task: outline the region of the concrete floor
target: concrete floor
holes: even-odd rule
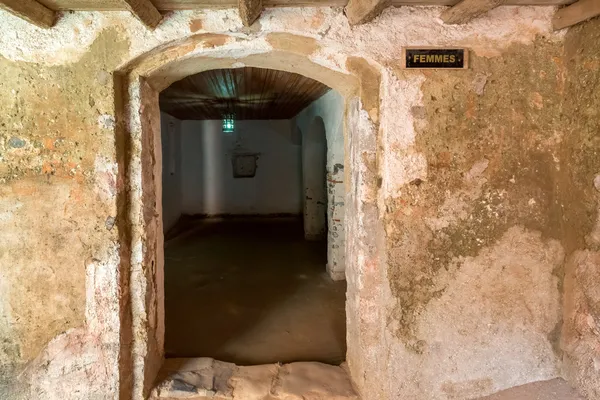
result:
[[[583,400],[583,397],[579,396],[577,392],[563,379],[558,378],[552,380],[536,382],[508,389],[478,400]]]
[[[165,252],[166,357],[208,357],[241,365],[265,364],[279,362],[316,361],[337,365],[345,359],[345,282],[333,282],[326,273],[326,243],[304,241],[301,221],[293,219],[238,219],[210,220],[187,217],[182,219],[167,237]]]

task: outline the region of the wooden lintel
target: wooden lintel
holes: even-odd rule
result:
[[[553,27],[556,30],[562,29],[576,24],[600,15],[600,0],[579,0],[579,1],[569,6],[559,9],[555,14],[552,21]]]
[[[263,5],[262,0],[238,0],[238,8],[240,17],[244,26],[249,27],[258,19],[261,14],[263,10]]]
[[[391,0],[349,0],[345,8],[345,13],[351,25],[357,25],[369,22],[376,17],[386,8],[391,4]]]
[[[56,20],[56,13],[35,0],[0,0],[0,8],[1,8],[33,24],[42,28],[49,28],[53,26]]]
[[[481,15],[505,3],[505,0],[462,0],[461,2],[443,11],[440,17],[445,24],[464,24]]]
[[[129,11],[145,25],[150,29],[154,29],[162,20],[162,16],[156,7],[155,7],[150,0],[123,0],[125,4]]]

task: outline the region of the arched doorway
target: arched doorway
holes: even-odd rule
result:
[[[339,366],[345,359],[345,282],[332,280],[327,271],[327,156],[343,161],[343,129],[333,129],[337,137],[331,136],[332,146],[327,145],[324,118],[330,127],[338,128],[343,118],[343,97],[322,83],[297,74],[270,69],[244,67],[204,71],[175,82],[160,94],[161,121],[163,230],[165,238],[164,268],[165,290],[165,358],[203,357],[243,365],[312,361]],[[300,125],[306,133],[304,140],[296,135]]]
[[[338,91],[345,98],[344,131],[347,166],[344,175],[348,177],[346,188],[345,228],[348,239],[343,250],[347,260],[346,273],[348,280],[347,303],[347,360],[352,378],[359,387],[362,379],[361,340],[362,331],[376,336],[381,328],[376,323],[371,330],[358,320],[360,291],[365,290],[364,284],[360,284],[363,267],[359,260],[370,256],[369,268],[373,271],[379,257],[378,244],[364,232],[382,230],[377,218],[365,218],[364,213],[373,214],[373,191],[377,184],[376,176],[369,167],[375,157],[377,134],[377,126],[365,120],[366,111],[361,110],[361,103],[377,104],[379,98],[378,91],[360,91],[360,85],[367,62],[353,60],[363,67],[339,72],[339,68],[322,66],[310,60],[309,54],[315,49],[292,45],[309,39],[285,34],[285,41],[278,35],[273,48],[264,49],[240,39],[222,35],[197,35],[169,46],[164,46],[133,61],[122,69],[116,80],[117,89],[122,101],[116,112],[120,121],[117,140],[120,178],[125,184],[120,194],[119,215],[128,221],[129,228],[122,234],[120,284],[125,296],[116,300],[121,311],[121,371],[124,390],[131,391],[135,398],[148,394],[164,358],[164,264],[162,222],[162,202],[159,195],[162,175],[158,93],[172,83],[184,77],[209,69],[249,66],[295,72],[320,81]],[[368,116],[377,111],[370,108]]]

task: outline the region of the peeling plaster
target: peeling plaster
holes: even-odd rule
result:
[[[117,163],[114,162],[101,155],[96,155],[95,162],[94,174],[96,181],[96,191],[103,201],[110,201],[115,199],[117,190],[116,184],[117,176]]]
[[[384,75],[382,83],[383,96],[381,126],[385,150],[382,154],[383,161],[380,168],[383,185],[380,195],[382,199],[397,196],[403,186],[416,179],[427,180],[427,162],[424,156],[413,149],[416,135],[415,122],[411,112],[412,108],[422,105],[422,95],[420,87],[425,78],[423,75],[410,76],[400,80],[389,73]]]
[[[50,65],[60,65],[78,61],[88,49],[102,30],[109,25],[105,15],[95,12],[70,12],[62,13],[55,26],[51,29],[45,29],[37,27],[3,10],[0,10],[0,55],[13,61],[21,61],[39,63]]]
[[[391,336],[396,320],[387,332],[385,342],[390,360],[403,360],[403,363],[388,363],[388,376],[403,376],[404,385],[400,386],[389,383],[391,398],[456,399],[475,398],[526,382],[551,379],[559,375],[558,360],[546,338],[534,332],[539,329],[551,331],[560,319],[558,281],[552,270],[563,262],[565,252],[558,241],[543,241],[539,232],[532,232],[516,226],[510,229],[495,243],[484,249],[474,257],[457,258],[454,263],[455,267],[439,277],[434,284],[445,288],[444,294],[430,303],[422,312],[418,329],[427,340],[420,343],[422,354],[415,353]],[[513,322],[498,322],[507,318]]]
[[[197,10],[174,11],[168,14],[154,31],[149,30],[128,12],[67,12],[62,14],[57,23],[52,29],[40,29],[4,11],[0,11],[0,55],[11,60],[57,65],[77,62],[83,55],[102,31],[110,27],[117,27],[130,41],[130,59],[164,43],[181,39],[193,34],[208,33],[236,33],[241,37],[249,38],[269,32],[287,32],[320,39],[326,46],[335,48],[339,43],[352,50],[352,54],[390,61],[400,59],[402,45],[458,45],[471,47],[478,55],[496,56],[512,43],[529,44],[540,34],[552,40],[563,40],[564,31],[553,33],[550,21],[556,7],[516,7],[506,6],[497,8],[465,25],[444,25],[438,17],[444,7],[412,7],[388,8],[374,22],[350,28],[341,8],[278,8],[265,10],[260,20],[260,31],[245,33],[236,9],[203,11]],[[192,32],[190,28],[191,21],[201,21],[201,28]],[[335,50],[329,49],[323,58],[335,58]],[[338,59],[334,64],[343,65]]]
[[[465,187],[454,192],[447,194],[443,204],[439,207],[437,217],[425,217],[426,224],[433,231],[438,231],[455,224],[460,220],[465,220],[472,215],[472,210],[474,207],[473,202],[479,198],[482,194],[483,186],[488,180],[480,176],[489,164],[489,160],[483,159],[474,164],[465,177]]]

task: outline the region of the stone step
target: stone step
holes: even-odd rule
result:
[[[151,393],[150,400],[174,400],[178,399],[197,400],[359,400],[346,371],[342,366],[335,366],[314,362],[299,362],[287,364],[269,364],[253,366],[238,366],[234,364],[218,361],[211,358],[184,358],[180,359],[167,359],[159,375],[156,386]]]

